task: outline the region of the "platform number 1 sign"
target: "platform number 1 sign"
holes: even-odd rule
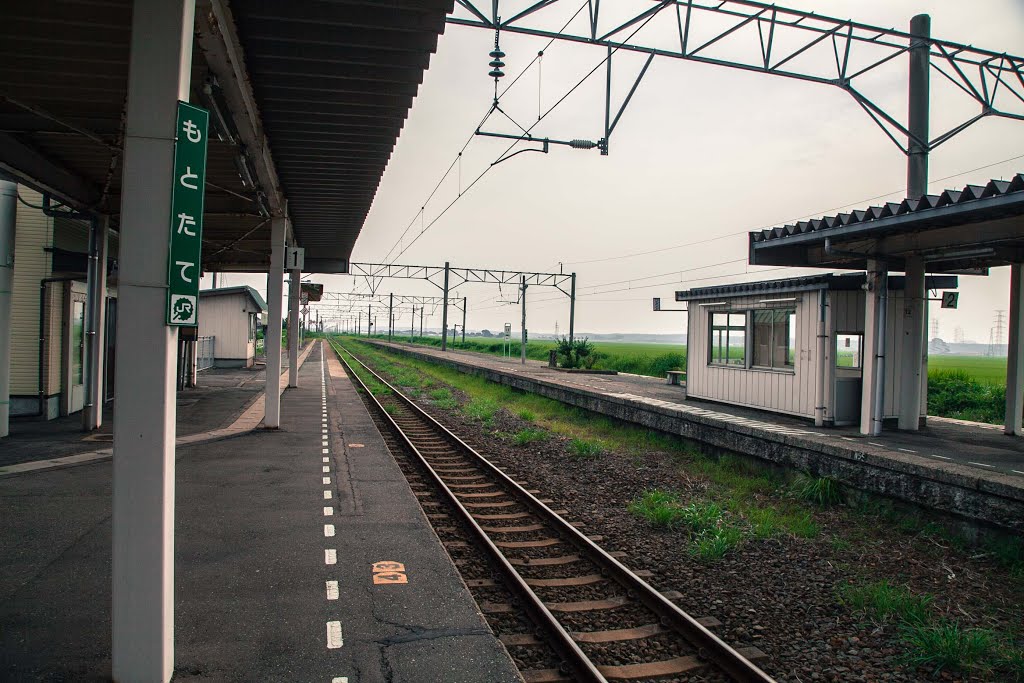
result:
[[[948,309],[956,309],[958,306],[958,302],[959,292],[955,291],[943,291],[941,299],[941,308]]]
[[[170,243],[168,269],[168,290],[166,324],[172,326],[197,326],[199,284],[201,265],[201,253],[207,147],[208,111],[178,101],[176,137],[170,223]]]

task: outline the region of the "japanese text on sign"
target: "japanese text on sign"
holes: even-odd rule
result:
[[[174,156],[174,169],[171,203],[170,242],[168,272],[167,324],[173,326],[196,326],[198,318],[198,298],[201,263],[201,249],[207,146],[208,112],[183,102],[178,102],[176,140]]]

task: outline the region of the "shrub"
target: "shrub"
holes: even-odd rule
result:
[[[998,424],[1004,422],[1006,386],[981,382],[964,370],[935,370],[928,373],[928,414],[933,415]]]

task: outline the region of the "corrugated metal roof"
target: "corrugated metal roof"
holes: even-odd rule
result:
[[[848,291],[861,289],[866,281],[865,273],[826,273],[817,275],[695,288],[675,293],[675,301],[694,301],[718,298],[730,298],[754,295],[772,295],[824,289],[835,291]],[[930,289],[954,289],[958,287],[958,277],[949,275],[927,275],[926,286]],[[888,280],[888,289],[896,291],[904,289],[906,277],[889,275]]]
[[[220,3],[230,10],[244,57],[246,83],[251,86],[281,188],[262,187],[267,195],[283,189],[298,240],[311,258],[348,259],[393,149],[454,0],[234,0]],[[0,4],[0,166],[36,188],[48,189],[82,207],[116,218],[120,208],[122,118],[126,96],[132,5],[131,0],[36,0]],[[269,223],[259,214],[255,188],[243,186],[236,163],[240,147],[212,136],[209,144],[203,265],[263,269],[269,264]],[[199,92],[214,73],[198,26],[210,17],[210,1],[197,2],[197,36],[192,58],[192,101],[203,107]]]
[[[939,195],[926,195],[919,199],[905,199],[901,202],[889,202],[881,206],[873,206],[863,209],[777,227],[750,233],[751,243],[758,243],[811,233],[822,233],[822,237],[828,236],[828,230],[854,225],[869,227],[876,222],[896,216],[914,214],[923,221],[937,217],[944,207],[958,206],[964,208],[975,207],[982,210],[994,198],[1017,194],[1024,198],[1024,174],[1017,174],[1010,181],[992,180],[983,186],[967,184],[960,190],[947,190]]]
[[[247,294],[259,308],[261,312],[266,312],[268,309],[267,303],[257,290],[250,286],[246,285],[227,287],[214,289],[200,290],[199,294],[201,298],[226,295],[239,294]]]

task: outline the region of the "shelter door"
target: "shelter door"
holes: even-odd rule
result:
[[[85,314],[86,296],[77,292],[72,292],[71,296],[69,316],[67,359],[68,380],[66,384],[68,391],[68,414],[83,410],[85,397],[84,377],[85,359]]]
[[[862,385],[863,350],[863,335],[859,333],[840,333],[835,337],[835,356],[834,421],[835,425],[849,425],[859,423]]]

